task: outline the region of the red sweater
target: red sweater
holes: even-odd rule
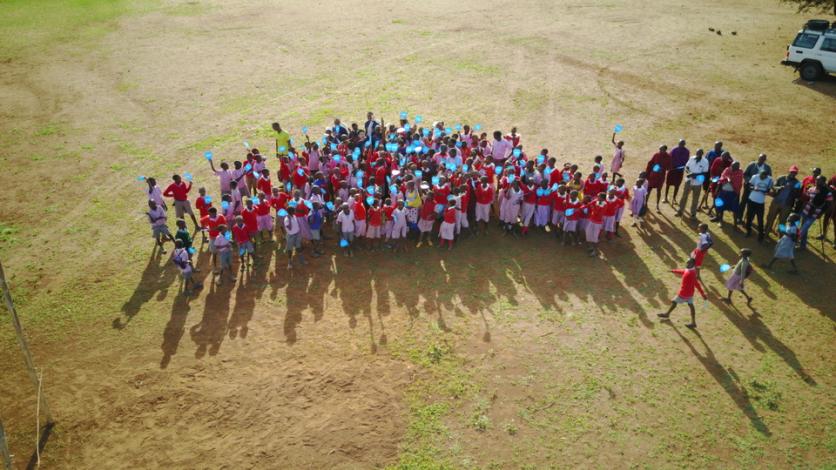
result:
[[[680,289],[677,295],[681,298],[686,299],[694,297],[694,289],[698,290],[703,298],[706,298],[706,295],[698,282],[696,269],[675,269],[671,272],[682,276],[682,279]]]

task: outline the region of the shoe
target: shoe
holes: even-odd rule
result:
[[[685,325],[685,326],[691,329],[696,329],[697,327],[698,326],[694,323],[689,323]]]
[[[661,318],[666,319],[670,317],[670,314],[668,313],[659,313],[658,312],[657,317]]]

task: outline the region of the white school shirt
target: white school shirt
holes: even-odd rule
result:
[[[300,232],[300,228],[299,223],[297,219],[297,215],[292,217],[285,217],[284,221],[284,225],[288,236],[294,235]]]
[[[397,230],[402,228],[406,226],[405,210],[397,208],[392,211],[393,226],[393,230]]]
[[[686,169],[691,175],[703,174],[705,175],[709,170],[709,165],[707,159],[703,156],[698,162],[695,157],[691,157],[686,164]],[[690,184],[692,186],[701,186],[702,182],[699,181],[694,177],[689,178]]]
[[[772,187],[772,179],[768,176],[762,179],[759,174],[753,176],[749,181],[753,188],[749,195],[749,200],[759,204],[764,204],[766,192]]]
[[[167,217],[164,209],[159,204],[155,210],[150,210],[150,208],[148,213],[151,219],[157,219],[150,223],[153,226],[161,226],[166,225],[167,221]]]
[[[345,233],[349,232],[353,233],[355,229],[355,225],[353,213],[351,211],[347,214],[344,212],[340,212],[337,217],[336,221],[341,227],[341,231]]]
[[[155,186],[152,190],[145,189],[144,192],[147,196],[148,200],[152,200],[159,206],[163,205],[163,200],[162,193],[159,186]]]
[[[226,239],[225,235],[221,232],[212,242],[218,252],[222,252],[226,251],[230,249],[230,241]]]

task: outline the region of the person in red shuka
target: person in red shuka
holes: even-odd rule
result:
[[[671,272],[682,276],[681,286],[677,295],[673,300],[667,312],[657,314],[658,317],[666,320],[670,317],[670,313],[676,308],[677,304],[686,303],[690,309],[691,317],[691,322],[685,325],[689,328],[693,329],[697,327],[695,319],[696,312],[693,303],[693,299],[695,288],[705,300],[707,297],[698,281],[698,276],[696,268],[696,262],[693,258],[689,258],[684,269],[675,269]]]

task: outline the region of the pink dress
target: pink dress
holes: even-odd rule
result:
[[[613,155],[613,159],[611,165],[611,173],[620,173],[620,170],[623,164],[624,158],[624,150],[620,148],[616,148]]]

